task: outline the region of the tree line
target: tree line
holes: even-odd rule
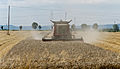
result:
[[[81,24],[81,29],[79,29],[83,31],[90,30],[91,26],[90,28],[90,25],[85,24]],[[97,23],[95,23],[94,25],[93,23],[92,29],[97,30],[98,30],[98,26],[99,27]],[[74,23],[72,26],[71,24],[71,30],[73,30],[74,31],[76,27]]]
[[[33,22],[32,24],[32,28],[36,30],[38,28],[40,31],[41,29],[43,27],[36,22]],[[8,30],[3,28],[5,27],[3,26],[1,26],[1,28],[0,26],[1,30]],[[19,26],[19,30],[22,30],[23,28],[23,26]]]
[[[42,25],[37,25],[39,24],[35,22],[32,23],[32,28],[36,30],[38,27],[40,31],[42,27],[40,26]]]
[[[113,27],[114,28],[108,29],[104,29],[100,30],[98,29],[99,25],[96,23],[92,25],[92,29],[105,32],[119,32],[120,30],[118,24],[114,24]],[[36,22],[33,22],[32,24],[32,28],[36,30],[38,28],[40,31],[41,29],[43,27]],[[81,24],[81,30],[83,31],[90,30],[91,29],[90,25],[85,24]],[[71,26],[71,30],[73,30],[73,32],[76,28],[75,24],[74,24],[72,25]],[[23,26],[19,26],[19,30],[22,30],[23,28]],[[1,27],[1,30],[5,30],[3,25],[2,27],[1,25],[0,29]]]
[[[118,24],[114,24],[113,27],[113,28],[104,29],[101,31],[108,32],[120,32],[120,29]]]
[[[119,26],[118,24],[113,24],[113,27],[110,29],[105,29],[99,30],[99,25],[96,23],[92,25],[92,29],[100,31],[107,32],[119,32],[120,31]],[[86,24],[81,24],[81,26],[80,30],[84,31],[89,30],[91,29],[91,26]],[[71,24],[71,29],[74,30],[75,30],[75,26],[76,27],[74,23],[72,26]]]

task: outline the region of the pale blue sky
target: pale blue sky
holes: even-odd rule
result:
[[[120,23],[120,0],[8,0],[0,0],[0,24],[5,25],[7,24],[7,12],[8,4],[11,4],[11,24],[13,25],[17,25],[17,26],[21,25],[25,25],[25,26],[29,25],[30,26],[34,21],[37,22],[42,25],[51,25],[51,22],[49,21],[52,17],[51,14],[53,11],[53,16],[54,20],[66,19],[65,18],[65,12],[67,12],[67,20],[73,19],[71,20],[73,20],[71,24],[75,23],[74,22],[75,17],[76,19],[75,24],[78,25],[80,25],[84,23],[89,24],[97,23],[100,24],[112,24],[115,20],[118,23]]]

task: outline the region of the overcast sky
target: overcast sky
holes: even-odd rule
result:
[[[7,23],[7,11],[9,3],[11,6],[11,24],[19,26],[20,25],[29,26],[33,23],[31,22],[37,22],[41,25],[51,25],[50,19],[54,20],[58,20],[62,19],[65,20],[65,11],[67,16],[66,19],[68,20],[72,19],[73,20],[71,24],[75,23],[76,25],[80,25],[84,23],[88,24],[92,24],[96,23],[101,24],[112,24],[115,20],[118,23],[120,23],[120,0],[8,0],[0,0],[0,25],[6,25]]]

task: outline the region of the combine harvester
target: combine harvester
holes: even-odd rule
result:
[[[53,31],[53,32],[48,34],[41,39],[44,41],[79,41],[83,42],[83,38],[81,37],[80,39],[76,39],[75,35],[71,33],[73,32],[70,30],[70,26],[69,23],[73,20],[67,21],[61,21],[63,20],[58,21],[54,21],[50,20],[53,24],[54,22]]]

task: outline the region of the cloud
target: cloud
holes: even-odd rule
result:
[[[0,8],[5,8],[7,6],[6,3],[5,3],[1,1],[0,2]]]
[[[24,0],[20,1],[22,0],[16,1],[18,0],[14,0],[10,3],[14,6],[37,6],[42,5],[53,4],[57,2],[58,1],[52,0]]]
[[[42,5],[55,4],[71,4],[69,5],[74,4],[94,4],[103,3],[107,1],[108,0],[12,0],[12,2],[11,2],[13,6],[33,6]]]
[[[95,4],[105,2],[107,0],[66,0],[66,3],[73,4]]]
[[[120,1],[118,0],[109,0],[111,1],[107,0],[10,0],[6,1],[2,0],[0,1],[0,5],[2,5],[4,3],[6,2],[9,3],[8,1],[10,1],[12,2],[9,2],[14,6],[36,6],[45,5],[58,4],[68,4],[72,5],[81,4],[96,4],[109,3],[120,3]],[[1,3],[2,3],[2,4],[1,4]]]

